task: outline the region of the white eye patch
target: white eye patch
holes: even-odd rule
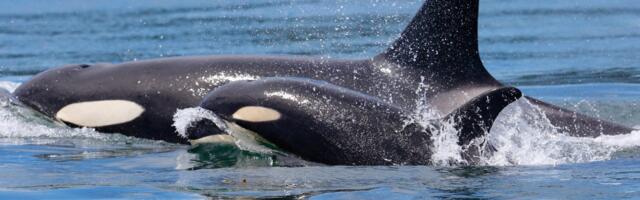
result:
[[[281,116],[280,112],[277,111],[273,109],[259,106],[246,106],[237,110],[232,116],[234,119],[243,121],[252,122],[263,122],[274,121],[280,119]]]
[[[101,100],[99,101],[90,101],[74,103],[67,105],[58,111],[55,117],[59,120],[80,126],[87,127],[100,127],[125,123],[133,120],[140,116],[144,112],[144,108],[135,102],[124,100]]]

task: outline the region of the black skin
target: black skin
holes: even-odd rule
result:
[[[218,127],[215,123],[210,120],[199,120],[188,127],[186,131],[188,134],[186,135],[188,140],[195,140],[208,136],[220,134],[226,134],[223,130]]]
[[[99,132],[120,133],[131,136],[186,144],[186,139],[179,137],[172,126],[172,116],[177,109],[197,106],[208,92],[231,81],[267,77],[301,77],[324,81],[378,98],[407,111],[415,110],[418,99],[423,97],[438,111],[446,115],[480,94],[505,86],[490,75],[483,66],[478,52],[477,27],[479,0],[427,0],[416,16],[389,49],[373,58],[360,60],[330,60],[318,58],[288,57],[216,56],[169,58],[113,64],[70,65],[51,69],[41,73],[18,88],[14,94],[23,103],[52,118],[59,109],[68,104],[85,101],[116,99],[133,101],[143,106],[145,110],[141,117],[126,123],[96,128]],[[526,97],[541,108],[556,126],[571,135],[591,137],[629,133],[634,129],[583,115]],[[416,91],[421,84],[429,85],[428,89],[416,95]]]
[[[440,130],[440,123],[453,121],[455,129],[459,131],[460,145],[468,145],[470,141],[487,133],[501,110],[522,96],[516,88],[503,88],[481,94],[442,119],[430,121],[431,126],[424,127],[413,121],[410,113],[406,113],[403,109],[377,98],[362,93],[321,81],[298,78],[267,78],[254,81],[236,81],[217,88],[207,96],[200,106],[211,111],[226,120],[233,122],[256,133],[284,150],[295,154],[306,160],[333,165],[389,165],[394,164],[427,165],[431,164],[432,147],[431,132]],[[233,113],[246,106],[259,106],[275,110],[281,114],[280,118],[270,121],[253,122],[234,118]],[[468,164],[472,164],[478,156],[477,148],[465,149],[462,153]]]

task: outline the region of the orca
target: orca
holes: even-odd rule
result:
[[[326,81],[334,85],[368,95],[405,110],[415,110],[419,99],[426,99],[433,109],[443,115],[450,113],[478,96],[505,86],[488,73],[481,61],[478,46],[478,20],[479,0],[426,0],[418,12],[398,38],[384,52],[371,58],[356,60],[334,60],[321,58],[271,56],[210,56],[166,58],[111,64],[77,64],[53,68],[40,73],[19,87],[14,94],[22,103],[54,119],[73,126],[90,127],[102,132],[122,134],[137,137],[187,144],[188,139],[178,136],[172,126],[172,115],[179,109],[198,106],[205,96],[214,89],[233,81],[252,80],[268,77],[298,77]],[[524,97],[542,109],[553,124],[563,131],[576,136],[594,137],[604,134],[629,134],[633,129],[614,123],[594,118],[549,104],[530,97]],[[421,86],[428,86],[426,90],[416,93]]]
[[[472,146],[472,141],[488,132],[497,116],[504,107],[521,97],[520,91],[511,87],[498,88],[479,95],[441,119],[432,119],[426,127],[412,120],[412,113],[376,97],[321,81],[301,78],[265,78],[253,81],[235,81],[216,88],[202,102],[200,107],[208,110],[224,120],[231,122],[251,131],[285,151],[299,156],[304,160],[333,165],[431,165],[433,150],[432,131],[443,131],[441,127],[450,123],[458,133],[459,143],[463,148],[461,157],[466,159],[464,164],[472,164],[478,161],[481,155],[478,146]],[[193,123],[196,128],[187,131],[187,137],[193,141],[213,135],[222,135],[220,129],[215,127],[215,123],[203,118]],[[209,131],[203,131],[203,127],[208,127]]]

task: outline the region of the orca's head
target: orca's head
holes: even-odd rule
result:
[[[217,88],[208,95],[201,103],[200,107],[211,111],[225,120],[247,124],[260,124],[264,123],[269,124],[279,121],[287,113],[282,113],[288,109],[298,110],[294,107],[280,101],[273,101],[279,98],[270,98],[267,92],[276,87],[275,84],[281,84],[281,82],[276,82],[281,79],[265,79],[263,80],[245,80],[232,82]],[[273,83],[265,80],[276,80]],[[296,86],[292,83],[287,86]]]
[[[101,127],[129,122],[141,115],[145,109],[138,104],[123,97],[120,91],[123,87],[119,85],[121,81],[116,74],[111,73],[110,64],[74,64],[53,68],[38,74],[29,81],[22,84],[15,90],[14,94],[19,101],[28,106],[48,116],[73,126],[90,127]]]
[[[233,143],[234,141],[230,135],[223,131],[223,128],[219,127],[219,125],[208,119],[199,119],[191,124],[186,130],[184,135],[192,145],[198,144],[215,143]]]
[[[234,141],[233,137],[228,132],[229,129],[225,121],[212,112],[200,107],[180,109],[173,115],[174,125],[179,136],[188,140],[191,145],[213,143],[233,143]]]
[[[302,133],[309,129],[314,129],[307,124],[301,123],[307,121],[308,117],[309,109],[316,109],[315,107],[300,102],[311,101],[305,97],[313,98],[315,95],[310,95],[304,96],[304,91],[311,91],[312,86],[307,87],[301,80],[289,78],[266,78],[268,79],[235,81],[216,88],[216,89],[208,94],[201,103],[200,107],[210,111],[224,120],[236,125],[240,128],[250,131],[267,141],[285,150],[288,149],[289,144],[295,143],[293,138],[302,136],[296,133]]]
[[[81,78],[81,74],[86,73],[86,71],[92,71],[95,66],[84,64],[73,64],[52,68],[36,75],[30,80],[22,84],[15,90],[14,95],[23,103],[49,116],[53,116],[55,112],[72,101],[72,99],[78,99],[73,97],[74,96],[83,95],[76,88],[84,87],[88,88],[82,91],[86,91],[90,86],[77,79]]]

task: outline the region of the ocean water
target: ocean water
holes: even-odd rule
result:
[[[230,145],[210,145],[191,147],[97,132],[90,129],[71,129],[42,117],[30,110],[0,99],[0,199],[200,199],[205,198],[316,199],[585,199],[640,198],[640,131],[624,136],[605,136],[597,138],[575,138],[554,133],[547,120],[525,101],[519,101],[505,110],[487,138],[497,146],[498,152],[486,158],[482,166],[466,167],[442,165],[432,166],[382,166],[378,167],[328,166],[293,161],[297,167],[289,167],[286,156],[275,161],[275,156]],[[312,0],[284,1],[128,0],[96,1],[70,0],[28,0],[16,1],[2,0],[0,6],[0,88],[12,90],[35,74],[54,66],[72,63],[119,62],[171,56],[225,54],[294,55],[339,58],[366,58],[380,52],[397,36],[423,2],[415,0],[388,0],[330,1]],[[521,88],[525,94],[591,115],[630,126],[640,127],[640,5],[634,0],[567,0],[563,1],[481,0],[480,27],[480,52],[486,67],[497,79]],[[437,160],[455,159],[456,149],[448,145],[451,134],[436,135],[440,143]]]

